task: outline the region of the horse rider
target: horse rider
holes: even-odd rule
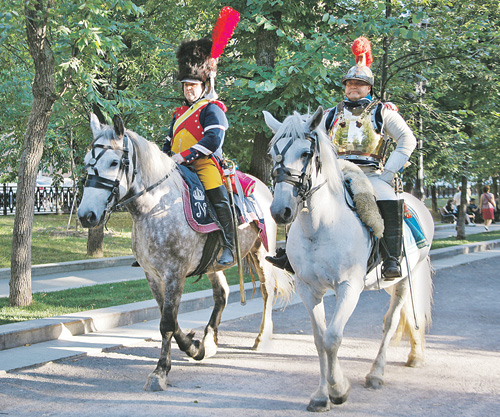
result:
[[[214,208],[222,230],[223,240],[223,251],[217,263],[223,265],[229,265],[234,263],[234,229],[228,193],[223,181],[223,172],[220,165],[222,158],[222,147],[228,124],[225,114],[226,106],[220,101],[216,100],[216,95],[213,89],[213,82],[214,76],[209,73],[215,71],[216,62],[210,58],[212,44],[212,40],[204,38],[197,40],[188,40],[181,43],[177,51],[178,69],[178,79],[182,84],[183,93],[185,100],[182,106],[177,108],[174,113],[168,136],[163,146],[163,152],[169,154],[176,163],[190,166],[195,170],[205,188],[207,196]]]
[[[395,174],[403,168],[416,146],[416,140],[411,130],[398,112],[397,107],[391,103],[383,103],[372,98],[374,79],[370,66],[373,61],[369,39],[361,37],[355,40],[351,48],[356,58],[356,64],[343,77],[341,81],[345,88],[345,96],[343,100],[325,113],[325,127],[337,148],[339,158],[348,160],[357,164],[365,173],[371,182],[376,194],[377,203],[384,221],[384,235],[380,244],[383,261],[382,274],[384,280],[392,280],[402,276],[401,266],[403,213],[403,200],[398,197],[394,190],[393,183]],[[285,251],[281,251],[274,257],[267,257],[268,261],[279,267],[291,270]],[[391,138],[397,143],[386,162],[386,155]]]

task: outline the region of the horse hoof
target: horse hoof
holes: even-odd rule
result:
[[[338,405],[342,404],[347,401],[350,391],[350,386],[346,393],[341,396],[335,396],[337,397],[330,396],[330,400],[334,405]]]
[[[330,410],[330,405],[329,401],[325,399],[319,400],[311,399],[309,404],[307,408],[308,411],[313,412],[326,412]]]
[[[408,358],[407,362],[406,362],[405,366],[409,367],[418,368],[423,367],[424,363],[424,360],[421,358],[411,357],[413,358]]]
[[[156,374],[153,373],[149,375],[147,380],[143,388],[144,391],[148,391],[152,392],[157,391],[163,391],[167,389],[167,379],[166,377],[162,377]]]
[[[260,338],[258,337],[255,341],[252,350],[260,352],[268,353],[272,351],[272,340],[269,338]]]
[[[197,353],[191,357],[195,360],[200,361],[205,358],[205,350],[204,345],[197,340],[196,340],[194,341],[193,342],[193,346],[195,350]]]
[[[374,377],[366,377],[365,384],[365,388],[378,390],[382,388],[384,384],[384,382],[382,378]]]

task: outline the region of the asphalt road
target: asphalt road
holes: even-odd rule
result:
[[[305,410],[310,394],[317,388],[319,367],[308,316],[302,303],[274,312],[275,341],[270,353],[261,353],[250,350],[260,322],[259,314],[223,323],[220,329],[220,347],[216,356],[200,362],[192,361],[175,347],[172,354],[173,364],[167,391],[152,393],[141,391],[147,376],[153,370],[159,355],[159,340],[140,341],[135,345],[13,372],[0,376],[0,415],[19,416],[132,416],[284,416],[289,417],[312,415]],[[438,416],[443,417],[500,415],[500,395],[500,257],[493,257],[463,265],[438,270],[435,277],[433,324],[427,339],[426,366],[417,370],[403,367],[409,350],[406,342],[389,349],[385,388],[376,392],[363,388],[364,378],[378,349],[382,328],[382,320],[389,298],[385,293],[372,292],[363,294],[356,310],[346,328],[344,340],[339,354],[342,366],[352,385],[350,396],[345,404],[333,407],[329,414],[339,416]],[[327,311],[331,312],[335,301],[334,296],[326,298]]]

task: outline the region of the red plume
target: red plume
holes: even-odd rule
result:
[[[371,50],[371,46],[370,42],[367,38],[363,37],[359,37],[353,42],[352,49],[353,54],[356,56],[356,64],[362,62],[363,56],[364,54],[366,58],[365,66],[369,67],[373,63],[373,59]]]
[[[212,34],[212,43],[211,58],[216,59],[220,56],[232,35],[240,19],[240,14],[229,6],[227,6],[222,8]]]

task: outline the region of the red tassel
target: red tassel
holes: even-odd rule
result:
[[[369,67],[373,63],[373,59],[371,50],[371,46],[370,42],[367,38],[363,37],[359,37],[353,42],[352,49],[353,54],[356,56],[356,63],[359,63],[362,59],[364,54],[366,54],[366,66]]]
[[[221,11],[212,34],[212,43],[211,58],[216,59],[220,56],[232,35],[240,19],[240,14],[229,6],[225,6]]]

